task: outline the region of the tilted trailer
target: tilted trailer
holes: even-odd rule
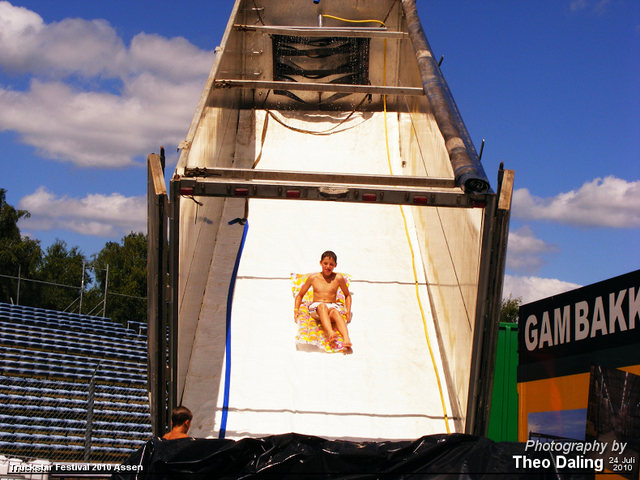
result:
[[[181,404],[194,411],[192,436],[237,439],[295,432],[327,438],[363,441],[402,440],[438,433],[487,434],[513,181],[513,171],[500,169],[492,189],[418,19],[414,0],[363,0],[323,1],[301,0],[236,0],[167,192],[160,155],[149,155],[149,389],[154,432],[161,436],[169,426],[168,411]],[[295,284],[297,276],[319,270],[320,253],[331,249],[339,256],[336,271],[349,276],[354,316],[349,326],[353,349],[333,354],[302,342],[293,315]]]

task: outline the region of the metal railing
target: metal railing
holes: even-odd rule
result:
[[[7,459],[17,459],[27,462],[36,459],[57,462],[104,463],[120,463],[152,437],[146,389],[97,381],[98,366],[89,381],[72,381],[59,379],[12,376],[0,374],[0,455]]]

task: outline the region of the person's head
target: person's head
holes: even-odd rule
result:
[[[337,266],[337,255],[332,251],[328,250],[328,251],[323,252],[321,256],[321,262],[326,258],[332,259]]]
[[[190,427],[193,416],[191,411],[186,407],[180,406],[173,409],[171,417],[172,427],[173,428],[182,426],[186,427],[187,432]]]
[[[335,253],[331,251],[327,251],[322,254],[320,264],[321,268],[322,266],[322,271],[324,275],[331,275],[334,269],[337,265],[337,257]]]

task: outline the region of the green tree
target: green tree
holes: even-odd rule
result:
[[[121,244],[114,242],[107,242],[102,250],[93,256],[91,265],[94,269],[96,281],[95,289],[101,292],[105,292],[105,280],[107,284],[106,316],[125,325],[129,321],[146,322],[147,314],[146,298],[147,294],[147,234],[132,232],[123,238]]]
[[[56,239],[54,243],[47,248],[38,272],[38,279],[44,282],[52,283],[57,285],[41,284],[39,303],[40,308],[64,311],[87,313],[86,303],[80,312],[81,290],[84,281],[85,289],[91,282],[91,278],[87,275],[88,263],[87,259],[77,246],[69,248],[64,240]],[[84,302],[84,290],[81,295]]]
[[[508,299],[502,299],[501,305],[500,322],[513,323],[518,323],[519,313],[519,308],[522,303],[522,297],[512,298],[511,293]]]
[[[18,221],[31,215],[25,210],[17,210],[6,202],[6,190],[0,188],[0,302],[20,304],[49,309],[101,315],[106,281],[107,293],[105,316],[123,324],[132,321],[146,322],[147,312],[146,300],[147,290],[147,236],[141,233],[132,233],[122,238],[122,244],[107,242],[102,250],[89,261],[77,246],[69,248],[65,241],[58,239],[43,252],[39,241],[21,236]],[[22,280],[18,284],[18,275]]]
[[[27,210],[17,210],[6,202],[6,189],[0,189],[0,275],[4,275],[0,279],[0,302],[7,303],[11,302],[29,305],[33,305],[36,288],[31,282],[21,282],[18,286],[18,281],[7,277],[34,278],[42,258],[42,252],[39,241],[26,237],[22,238],[18,224],[19,219],[31,216]]]

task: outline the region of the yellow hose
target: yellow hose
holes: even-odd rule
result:
[[[383,21],[373,19],[365,20],[354,20],[346,19],[330,15],[324,14],[320,15],[324,18],[331,18],[336,20],[345,22],[350,23],[377,23],[381,25],[386,27],[386,26]]]
[[[415,254],[412,245],[407,222],[403,207],[399,206],[402,215],[407,239],[411,254],[414,279],[417,299],[421,314],[426,339],[431,359],[433,365],[441,401],[443,410],[446,432],[450,434],[446,404],[436,362],[428,332],[426,318],[419,292],[419,283],[415,263]],[[387,123],[387,112],[386,95],[383,95],[384,126],[385,132],[385,138],[388,162],[390,174],[393,175],[390,153]],[[386,38],[384,44],[383,69],[383,86],[386,86]]]
[[[428,333],[426,318],[423,308],[419,292],[419,283],[415,263],[415,254],[412,245],[406,217],[402,206],[399,206],[403,219],[406,235],[411,253],[412,263],[417,299],[421,314],[427,343],[436,378],[442,405],[445,423],[446,432],[450,434],[446,404],[435,358]],[[387,124],[387,116],[386,95],[383,95],[384,125],[387,156],[390,173],[393,176],[393,171],[391,162]],[[322,13],[322,17],[335,19],[336,20],[351,23],[377,23],[386,27],[383,21],[375,20],[350,20]],[[387,46],[386,39],[384,39],[383,72],[383,86],[386,86],[386,60]]]

